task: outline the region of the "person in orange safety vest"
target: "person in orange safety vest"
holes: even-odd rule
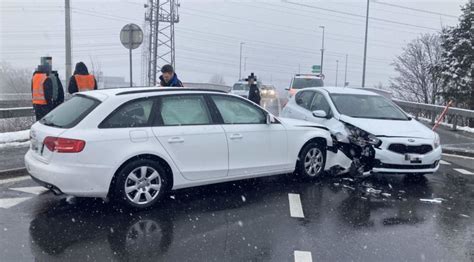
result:
[[[64,102],[64,92],[62,84],[56,71],[52,71],[52,57],[42,57],[42,65],[39,66],[33,74],[32,79],[31,89],[32,93],[32,101],[33,107],[35,112],[36,120],[40,120],[42,118],[56,107]]]
[[[68,91],[71,95],[77,92],[82,92],[86,91],[95,90],[97,89],[97,83],[95,77],[91,73],[90,75],[86,66],[83,62],[80,62],[76,64],[76,65],[74,73],[69,82]]]

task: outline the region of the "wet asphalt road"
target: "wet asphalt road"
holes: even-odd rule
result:
[[[360,182],[355,182],[348,178],[327,178],[314,182],[304,182],[291,175],[284,175],[180,190],[170,193],[161,205],[151,210],[134,212],[106,203],[99,199],[74,199],[66,202],[66,196],[56,196],[49,192],[41,193],[32,180],[13,181],[8,183],[0,182],[0,203],[4,205],[0,210],[0,243],[1,261],[164,261],[294,261],[294,251],[310,251],[313,261],[472,261],[474,257],[474,175],[464,175],[454,169],[461,168],[474,172],[466,167],[473,160],[458,158],[454,161],[446,158],[448,164],[444,164],[438,173],[419,179],[401,176],[372,177]],[[304,217],[292,217],[290,210],[300,205]],[[5,207],[11,197],[23,200],[12,207]],[[289,201],[291,193],[300,197],[300,202]],[[437,200],[441,203],[425,202],[419,199]]]

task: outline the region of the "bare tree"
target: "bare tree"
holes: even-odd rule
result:
[[[19,93],[31,93],[31,87],[32,71],[24,68],[15,68],[10,64],[6,62],[0,62],[0,93],[8,93],[12,94]]]
[[[90,61],[90,74],[94,75],[96,79],[98,87],[102,83],[103,73],[101,69],[101,62],[95,62],[93,58],[91,57],[89,57]]]
[[[399,76],[392,78],[390,82],[390,88],[394,91],[396,96],[405,100],[431,104],[435,104],[441,90],[441,72],[437,66],[441,59],[441,54],[440,37],[436,34],[424,34],[414,40],[405,47],[402,54],[396,57],[393,63],[396,72],[398,72]]]
[[[223,76],[219,74],[216,74],[214,75],[210,78],[209,83],[213,84],[226,85],[225,81]]]

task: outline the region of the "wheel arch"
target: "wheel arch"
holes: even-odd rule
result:
[[[295,164],[295,171],[297,168],[298,162],[300,161],[300,157],[303,150],[307,145],[314,142],[320,144],[322,144],[325,149],[323,153],[325,156],[326,158],[327,156],[327,139],[323,137],[313,137],[308,140],[302,145],[298,151],[297,160]]]
[[[155,161],[164,168],[166,172],[165,174],[169,180],[169,185],[167,189],[168,190],[172,189],[174,184],[173,171],[171,167],[166,160],[161,157],[154,154],[146,153],[144,153],[131,157],[125,161],[119,166],[114,173],[114,174],[110,183],[107,196],[110,197],[111,194],[115,185],[116,180],[119,173],[126,165],[134,161],[142,159],[146,159]]]

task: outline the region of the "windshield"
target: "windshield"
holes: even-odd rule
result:
[[[235,85],[234,83],[233,90],[241,90],[248,91],[249,89],[249,88],[248,84],[238,83],[236,83]]]
[[[68,101],[62,104],[56,108],[39,121],[41,123],[48,126],[52,126],[62,128],[70,128],[76,125],[96,107],[100,103],[98,100],[88,97],[80,95],[76,95]]]
[[[324,84],[323,80],[316,78],[294,78],[291,89],[300,89],[310,87],[320,87],[324,86]]]
[[[336,94],[331,94],[331,98],[339,113],[352,117],[359,118],[384,119],[397,120],[408,120],[408,118],[404,112],[403,112],[397,107],[389,100],[381,96],[371,95]]]

